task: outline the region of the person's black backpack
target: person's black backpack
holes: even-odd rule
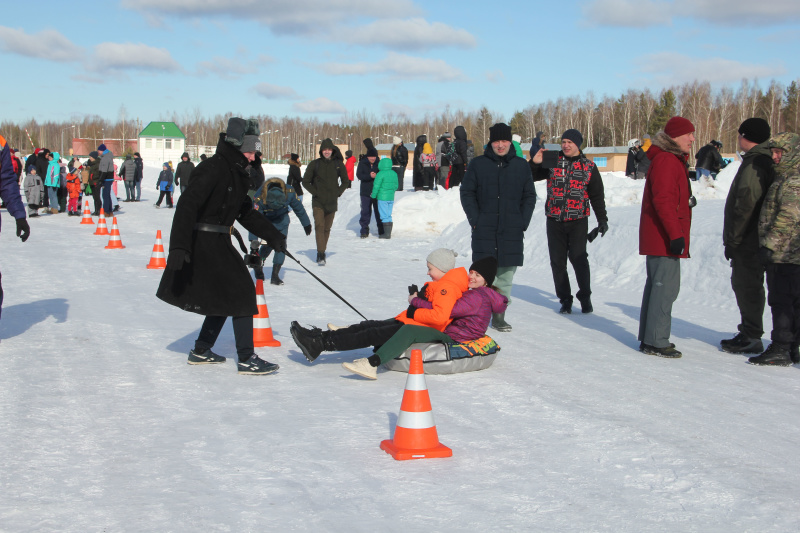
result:
[[[455,146],[455,142],[450,141],[446,141],[447,143],[446,151],[443,151],[443,155],[447,158],[451,165],[455,165],[461,163],[461,159],[457,153]]]

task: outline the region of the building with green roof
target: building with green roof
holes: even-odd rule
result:
[[[138,134],[138,150],[143,160],[149,163],[156,162],[160,164],[172,160],[174,168],[180,160],[181,155],[186,151],[186,137],[174,122],[151,122]]]

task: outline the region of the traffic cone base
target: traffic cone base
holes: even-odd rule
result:
[[[452,450],[439,442],[436,426],[434,421],[431,403],[424,376],[421,351],[414,349],[412,355],[406,385],[393,439],[381,441],[380,448],[390,454],[395,460],[404,460],[426,458],[443,458],[452,456]]]
[[[256,280],[256,295],[258,312],[253,318],[253,333],[254,347],[278,347],[282,344],[273,337],[271,325],[263,287],[263,280]]]
[[[94,224],[94,222],[91,217],[91,213],[89,209],[89,204],[86,200],[82,218],[80,224],[84,225],[85,224]]]
[[[108,249],[124,249],[125,247],[122,243],[120,235],[117,224],[117,220],[115,216],[113,219],[111,232],[110,233],[110,238],[108,244],[105,248]]]
[[[150,261],[147,266],[148,269],[166,269],[166,259],[162,241],[162,237],[161,230],[157,230],[157,234]]]

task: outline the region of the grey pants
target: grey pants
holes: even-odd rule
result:
[[[510,295],[513,282],[513,278],[517,268],[517,266],[508,266],[506,267],[498,267],[494,283],[494,285],[499,293],[508,298],[509,304],[511,303]]]
[[[671,329],[671,317],[672,307],[680,291],[680,259],[675,257],[646,256],[646,269],[647,277],[642,299],[638,340],[646,344],[659,348],[668,348]]]

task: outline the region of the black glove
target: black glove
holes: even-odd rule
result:
[[[669,247],[671,255],[679,256],[683,254],[685,249],[685,240],[682,236],[678,238],[670,241]]]
[[[187,251],[179,249],[174,250],[170,251],[167,260],[167,268],[173,270],[178,270],[182,269],[185,263],[191,263],[190,255]]]
[[[734,252],[734,247],[729,245],[725,245],[724,248],[724,256],[726,260],[731,260]]]
[[[608,225],[607,221],[601,221],[603,222],[599,222],[598,229],[601,236],[601,237],[605,235],[609,228]]]
[[[285,253],[287,252],[286,239],[282,239],[271,242],[268,241],[268,245],[276,251],[276,252]]]
[[[303,226],[304,231],[307,236],[311,234],[312,230],[312,226],[309,224],[310,225]]]
[[[596,227],[587,234],[587,240],[590,244],[592,242],[596,239],[599,232],[599,227]]]
[[[21,241],[24,242],[27,240],[30,234],[30,228],[26,218],[17,218],[16,221],[16,236],[20,237]]]
[[[765,266],[773,262],[773,250],[763,246],[759,248],[758,254],[758,258],[760,263]]]

